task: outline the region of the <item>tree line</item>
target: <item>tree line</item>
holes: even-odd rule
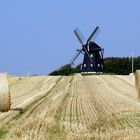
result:
[[[104,58],[104,62],[105,68],[104,73],[107,74],[112,74],[127,75],[131,73],[132,71],[132,58],[126,57],[106,57],[108,58]],[[80,64],[75,67],[73,67],[69,65],[65,65],[61,67],[57,70],[54,71],[49,74],[50,75],[71,75],[75,73],[79,73],[80,71],[81,64]],[[136,69],[140,69],[140,57],[134,57],[134,71],[135,73]]]

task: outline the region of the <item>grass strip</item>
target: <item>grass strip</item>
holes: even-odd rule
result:
[[[4,129],[0,129],[0,139],[2,139],[7,135],[8,131]]]

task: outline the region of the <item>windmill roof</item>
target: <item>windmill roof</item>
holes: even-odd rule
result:
[[[102,50],[102,48],[94,42],[90,42],[89,45],[90,49],[93,50]]]

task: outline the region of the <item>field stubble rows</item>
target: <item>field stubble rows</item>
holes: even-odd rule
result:
[[[20,108],[24,109],[24,112],[13,119],[12,119],[18,111],[12,109],[9,113],[0,114],[1,128],[8,131],[7,135],[5,135],[5,139],[13,140],[24,139],[28,140],[32,139],[34,140],[57,139],[69,139],[67,140],[76,139],[115,139],[139,139],[140,135],[140,112],[140,103],[136,99],[136,95],[134,87],[134,80],[129,77],[108,75],[92,76],[87,76],[75,75],[77,76],[59,77],[37,77],[25,78],[12,82],[11,83],[11,89],[12,99],[13,103],[12,108]],[[9,121],[5,121],[8,117]]]

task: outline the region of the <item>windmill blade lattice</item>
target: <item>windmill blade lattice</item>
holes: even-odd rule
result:
[[[87,40],[87,43],[91,41],[98,30],[99,30],[99,26],[97,26],[93,32],[91,34]]]
[[[74,31],[74,33],[81,44],[84,45],[84,39],[85,41],[84,37],[80,31],[79,28],[76,27]]]

